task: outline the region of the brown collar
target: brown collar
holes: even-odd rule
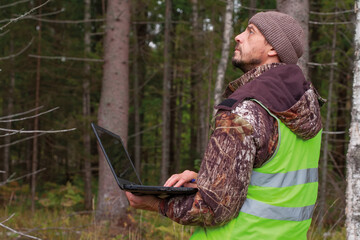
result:
[[[229,83],[223,94],[224,99],[225,98],[229,97],[232,93],[236,91],[239,87],[244,85],[254,79],[258,77],[262,74],[268,70],[276,67],[281,65],[285,65],[285,63],[270,63],[272,64],[267,64],[259,66],[249,71],[244,74],[239,78]]]

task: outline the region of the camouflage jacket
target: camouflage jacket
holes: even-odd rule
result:
[[[278,142],[278,134],[277,121],[272,117],[258,104],[247,99],[255,98],[260,101],[282,121],[290,129],[301,138],[306,139],[314,137],[322,127],[319,106],[320,98],[311,85],[305,80],[301,71],[296,65],[274,64],[268,64],[256,68],[248,72],[238,79],[230,83],[224,93],[225,101],[217,106],[219,110],[215,119],[215,128],[209,140],[198,174],[197,184],[199,191],[194,195],[175,197],[160,201],[159,209],[162,214],[181,224],[187,225],[210,226],[221,226],[237,216],[246,198],[249,183],[253,167],[259,167],[271,157],[275,150]]]

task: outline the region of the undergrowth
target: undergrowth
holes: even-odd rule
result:
[[[91,240],[98,240],[107,239],[113,240],[124,239],[128,240],[149,239],[164,239],[168,240],[177,239],[189,239],[193,231],[193,227],[183,226],[173,222],[157,213],[144,211],[136,211],[132,210],[128,212],[126,218],[113,222],[107,221],[99,223],[95,221],[94,212],[70,212],[67,210],[46,209],[46,208],[39,209],[33,214],[28,210],[5,209],[0,210],[0,223],[18,232],[42,239]],[[20,235],[0,226],[0,239],[31,239],[26,237],[22,238]],[[10,217],[7,221],[3,221]]]
[[[115,222],[106,221],[98,224],[95,220],[94,212],[78,211],[80,212],[71,212],[65,209],[61,210],[43,208],[39,209],[33,214],[28,210],[12,208],[13,209],[5,208],[0,211],[0,223],[10,217],[12,218],[2,224],[16,231],[42,239],[91,240],[116,240],[123,239],[127,240],[156,239],[173,240],[177,239],[181,240],[189,239],[194,229],[193,227],[179,225],[162,216],[157,213],[137,210],[132,210],[128,211],[127,216],[124,218]],[[345,228],[318,231],[314,225],[309,229],[308,240],[346,240]],[[29,238],[21,238],[19,234],[14,233],[0,226],[0,239],[31,239]]]

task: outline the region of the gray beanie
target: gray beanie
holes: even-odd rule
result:
[[[267,12],[260,12],[255,15],[249,20],[249,24],[254,24],[260,31],[263,35],[267,41],[276,51],[279,57],[281,62],[293,64],[296,64],[299,58],[302,56],[304,47],[304,33],[301,27],[297,21],[289,15],[283,13],[272,11]]]

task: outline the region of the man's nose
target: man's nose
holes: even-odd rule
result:
[[[235,41],[238,43],[242,43],[243,41],[243,33],[245,32],[243,32],[239,34],[235,37]]]

